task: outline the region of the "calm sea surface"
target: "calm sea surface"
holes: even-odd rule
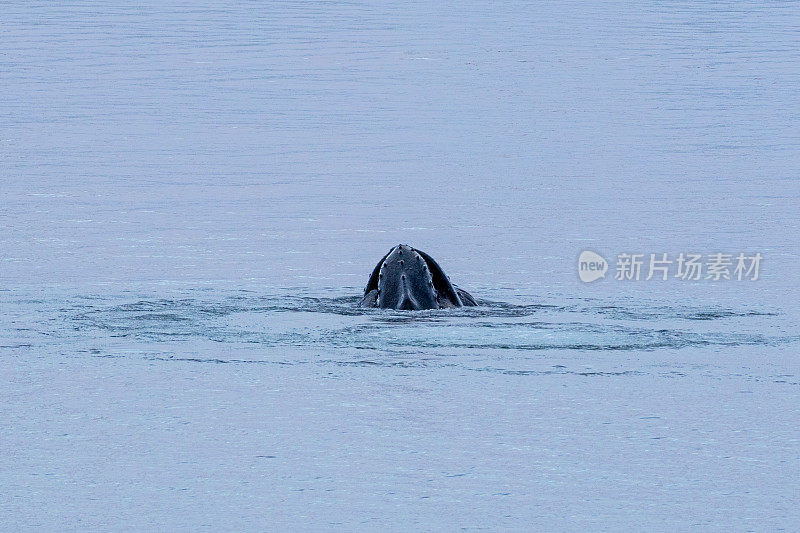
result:
[[[800,489],[800,290],[797,246],[800,224],[800,5],[796,2],[144,2],[4,2],[0,21],[0,518],[3,530],[722,530],[797,530],[800,524],[796,495]],[[429,252],[481,306],[451,311],[395,312],[354,308],[375,262],[400,241]],[[649,254],[762,254],[758,280],[678,280],[645,280]],[[581,283],[576,262],[582,250],[596,251],[611,263],[605,280]],[[644,254],[642,280],[614,280],[614,264],[621,253]]]

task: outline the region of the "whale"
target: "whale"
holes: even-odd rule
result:
[[[405,244],[398,244],[391,249],[378,263],[373,270],[365,287],[363,297],[358,304],[359,307],[401,310],[422,310],[456,308],[467,306],[478,306],[477,301],[466,291],[451,283],[448,277],[436,261],[428,254]]]

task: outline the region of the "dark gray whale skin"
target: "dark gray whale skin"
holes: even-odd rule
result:
[[[418,310],[452,308],[477,305],[476,300],[468,293],[452,284],[440,266],[428,254],[407,245],[400,244],[392,248],[378,263],[374,269],[364,290],[364,296],[359,303],[359,307],[366,307],[401,310]]]

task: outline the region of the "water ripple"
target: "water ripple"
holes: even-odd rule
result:
[[[105,301],[62,308],[63,317],[74,331],[94,336],[105,332],[109,337],[156,342],[203,340],[224,344],[251,344],[266,347],[284,346],[348,350],[424,351],[431,354],[439,354],[446,350],[593,351],[616,351],[676,349],[693,346],[714,346],[773,345],[798,341],[798,336],[765,334],[761,326],[763,319],[779,315],[770,310],[662,306],[643,303],[621,305],[574,299],[561,303],[515,304],[497,301],[482,301],[480,307],[412,312],[357,308],[358,296],[318,297],[283,294],[274,295],[236,294],[213,299],[196,298],[142,299],[112,303]]]

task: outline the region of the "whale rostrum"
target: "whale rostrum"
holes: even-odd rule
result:
[[[466,306],[476,306],[477,302],[469,293],[452,284],[440,266],[430,255],[407,245],[400,244],[392,248],[378,263],[374,269],[364,290],[364,296],[359,303],[359,307],[371,307],[401,310],[417,310],[451,308]]]

